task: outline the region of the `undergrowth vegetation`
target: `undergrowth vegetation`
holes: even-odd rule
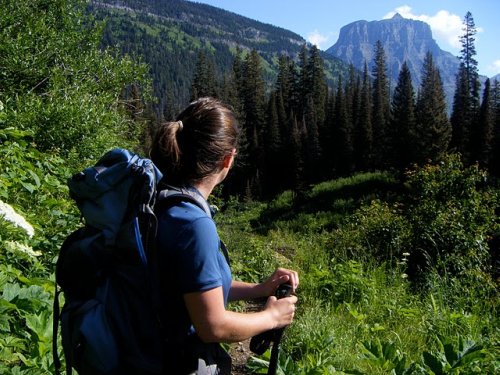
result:
[[[233,269],[237,277],[257,281],[278,265],[298,269],[302,278],[298,293],[300,301],[296,320],[287,330],[280,361],[280,372],[284,374],[492,374],[500,372],[500,330],[498,314],[498,265],[493,262],[499,251],[491,245],[499,234],[498,211],[498,190],[493,189],[484,172],[475,167],[464,167],[458,156],[451,155],[442,164],[413,169],[401,180],[388,173],[366,173],[313,186],[305,198],[297,204],[292,193],[286,192],[267,203],[232,203],[219,218],[223,238],[228,243],[235,265]],[[248,366],[255,373],[265,373],[270,353],[251,359]]]
[[[498,251],[494,245],[499,238],[498,193],[482,171],[474,167],[463,167],[458,156],[450,156],[443,164],[414,169],[402,181],[386,172],[361,174],[313,186],[299,203],[291,192],[285,192],[269,203],[258,202],[216,201],[223,209],[216,217],[221,233],[231,252],[233,272],[236,278],[257,282],[279,265],[300,270],[299,307],[296,320],[287,330],[280,360],[280,372],[284,374],[492,374],[500,372],[500,330],[498,315]],[[0,165],[0,374],[50,374],[54,372],[52,356],[52,305],[54,290],[53,271],[58,249],[62,241],[80,222],[75,206],[69,201],[64,181],[72,173],[68,164],[59,156],[36,151],[25,132],[3,129]],[[265,374],[269,353],[249,361],[249,370]]]
[[[233,274],[236,278],[257,282],[279,265],[300,270],[299,306],[295,322],[287,329],[280,359],[280,372],[284,374],[492,374],[500,372],[500,328],[498,314],[498,235],[498,191],[484,173],[476,167],[464,167],[457,156],[450,156],[444,163],[411,170],[402,181],[387,172],[361,174],[312,186],[304,198],[297,202],[292,192],[285,192],[270,202],[215,201],[223,209],[216,217],[224,240],[231,252]],[[0,374],[54,374],[52,355],[52,306],[54,290],[53,270],[58,249],[63,239],[80,223],[76,208],[69,199],[64,181],[73,172],[67,162],[58,155],[36,151],[27,132],[4,129],[0,132],[2,143],[0,154]],[[265,374],[269,353],[249,361],[249,370]]]

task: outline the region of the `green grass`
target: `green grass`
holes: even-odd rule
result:
[[[270,203],[247,203],[242,207],[235,201],[218,219],[222,237],[227,241],[233,258],[233,272],[241,279],[261,280],[277,265],[294,268],[300,271],[299,306],[295,322],[287,329],[280,362],[281,370],[287,374],[434,374],[492,374],[500,370],[500,327],[498,317],[498,288],[484,288],[492,283],[485,272],[471,278],[467,275],[441,275],[429,268],[425,286],[410,283],[406,271],[411,235],[410,222],[405,214],[405,194],[398,180],[388,173],[368,173],[315,185],[307,194],[307,199],[298,206],[294,204],[291,192],[285,192]],[[248,366],[255,371],[264,368],[267,354],[257,360],[252,360]]]

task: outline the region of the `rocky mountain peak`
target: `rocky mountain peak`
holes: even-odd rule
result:
[[[420,84],[422,66],[426,54],[429,50],[433,55],[434,61],[440,72],[448,102],[451,103],[455,87],[455,76],[458,69],[459,61],[457,57],[441,49],[433,38],[431,28],[426,22],[404,18],[397,12],[392,18],[378,21],[356,21],[341,28],[338,40],[332,47],[328,48],[326,52],[348,63],[352,63],[357,68],[362,70],[366,61],[370,68],[373,65],[375,43],[379,40],[382,44],[385,52],[389,76],[392,80],[392,88],[396,83],[402,65],[406,60],[412,75],[412,80],[417,88]]]

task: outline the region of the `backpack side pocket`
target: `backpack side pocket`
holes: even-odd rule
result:
[[[61,314],[61,329],[63,344],[65,350],[66,366],[75,368],[80,375],[108,375],[117,374],[119,365],[118,354],[118,348],[114,333],[106,314],[104,303],[97,298],[85,301],[81,303],[75,302],[65,305]],[[97,295],[102,294],[106,295],[108,282],[107,282],[99,288]]]

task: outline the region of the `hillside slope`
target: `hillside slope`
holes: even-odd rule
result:
[[[276,75],[277,57],[282,54],[296,58],[301,48],[306,42],[301,36],[285,29],[253,20],[212,6],[181,0],[158,1],[138,0],[103,0],[91,2],[91,10],[98,19],[107,19],[103,41],[104,46],[117,46],[121,53],[138,57],[150,66],[155,93],[159,100],[158,107],[161,111],[169,101],[176,107],[183,106],[189,98],[191,82],[194,73],[199,51],[210,52],[217,71],[220,76],[231,68],[237,46],[243,51],[257,50],[265,62],[265,80],[270,86]],[[340,75],[346,75],[348,70],[347,65],[340,60],[324,54],[327,77],[332,81]]]

